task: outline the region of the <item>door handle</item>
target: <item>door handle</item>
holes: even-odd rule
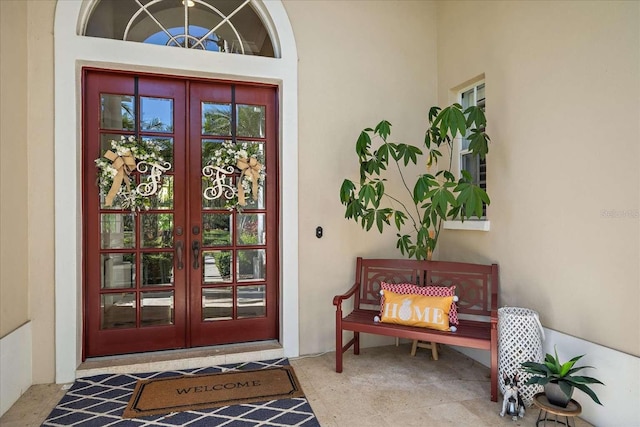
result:
[[[193,261],[193,269],[198,269],[199,267],[199,262],[200,246],[200,242],[196,240],[195,239],[192,243]]]
[[[177,269],[181,271],[184,267],[183,260],[183,242],[180,240],[176,242],[176,247],[177,265]]]

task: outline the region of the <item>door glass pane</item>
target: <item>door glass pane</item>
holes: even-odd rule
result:
[[[260,285],[256,286],[237,286],[237,296],[238,318],[261,317],[266,316],[266,306],[265,285]]]
[[[201,194],[203,194],[202,201],[202,209],[226,209],[225,206],[233,196],[233,190],[235,187],[235,179],[231,176],[220,175],[219,180],[213,179],[216,177],[202,177],[202,185]]]
[[[202,155],[201,166],[214,165],[214,156],[219,156],[222,148],[222,143],[232,143],[228,140],[214,139],[202,139]]]
[[[238,270],[237,281],[245,281],[264,280],[265,266],[265,249],[253,249],[249,250],[237,250],[237,272]]]
[[[135,240],[135,223],[133,214],[101,214],[101,249],[113,249],[134,248],[136,243]]]
[[[173,100],[162,98],[140,97],[141,121],[141,130],[146,131],[146,130],[158,132],[172,132],[174,127],[173,122]]]
[[[245,105],[239,104],[236,106],[237,110],[237,135],[245,137],[259,137],[261,138],[265,136],[265,107],[263,106]]]
[[[112,150],[112,146],[111,142],[114,141],[116,142],[121,141],[121,137],[128,137],[128,135],[118,134],[106,133],[100,135],[100,155],[103,156],[108,150]]]
[[[264,143],[260,142],[253,141],[249,142],[243,142],[239,144],[242,150],[246,151],[248,158],[255,158],[260,166],[256,170],[258,178],[257,183],[257,195],[254,191],[254,185],[253,176],[249,176],[245,174],[242,176],[243,182],[243,187],[249,191],[245,191],[246,196],[245,199],[246,203],[245,208],[250,209],[264,209],[264,189],[267,172],[265,168],[265,158]]]
[[[135,253],[107,253],[101,255],[101,289],[129,288],[135,288],[135,276],[136,272]]]
[[[203,251],[203,279],[204,283],[216,283],[231,282],[231,268],[232,264],[231,259],[231,251],[227,250],[223,251]]]
[[[96,167],[96,176],[99,181],[100,179],[100,186],[101,191],[99,195],[100,197],[100,205],[101,209],[123,209],[122,204],[123,198],[122,194],[117,195],[114,199],[111,206],[106,206],[105,199],[111,187],[106,188],[102,183],[102,177],[100,175],[100,170]],[[100,155],[103,156],[108,151],[113,149],[112,145],[112,141],[120,141],[122,136],[127,136],[120,134],[100,134]],[[137,177],[129,175],[130,187],[132,190],[137,184]],[[108,182],[112,182],[112,177],[107,181]],[[115,169],[111,172],[114,174],[116,173]]]
[[[101,122],[100,124],[102,129],[111,129],[134,130],[135,126],[135,105],[133,96],[127,95],[101,94]]]
[[[203,246],[227,246],[231,245],[231,214],[203,214],[203,218],[202,222],[203,226]]]
[[[237,233],[238,245],[261,245],[265,244],[265,214],[239,214],[237,217]]]
[[[119,293],[117,294],[105,294],[101,295],[101,329],[109,329],[132,328],[136,326],[136,302],[134,293]]]
[[[470,153],[461,155],[461,168],[468,171],[472,177],[474,183],[478,183],[480,180],[480,176],[479,163],[480,159],[479,156],[475,156]]]
[[[157,137],[143,136],[142,139],[147,145],[154,145],[158,150],[163,161],[168,162],[172,165],[172,170],[173,168],[174,157],[173,153],[174,143],[174,139],[170,137]]]
[[[202,102],[201,106],[202,116],[202,135],[231,135],[231,104],[225,103]]]
[[[142,278],[141,282],[142,286],[147,286],[151,285],[156,286],[172,286],[173,282],[173,252],[163,252],[161,253],[144,253],[141,255],[142,259]]]
[[[123,186],[121,191],[117,193],[113,200],[111,205],[109,206],[106,205],[106,198],[109,191],[105,189],[104,191],[101,190],[99,194],[100,200],[100,205],[101,209],[108,210],[119,210],[126,209],[130,210],[130,204],[125,208],[122,203],[126,201],[127,196],[125,193],[127,188]],[[139,177],[135,176],[129,176],[129,185],[131,190],[135,189],[138,184]],[[145,200],[144,206],[148,208],[149,206],[148,200]]]
[[[170,175],[164,175],[160,184],[160,187],[157,192],[153,195],[148,197],[148,207],[151,209],[173,209],[174,205],[174,177]],[[146,180],[146,175],[141,178]]]
[[[143,292],[141,298],[141,326],[150,326],[169,325],[173,324],[174,300],[173,291],[163,291],[161,292]]]
[[[232,287],[219,287],[215,288],[210,288],[202,289],[202,321],[228,320],[232,319],[233,313],[233,309],[232,305],[233,301],[232,291]]]
[[[162,248],[173,247],[173,214],[169,213],[155,214],[146,213],[144,214],[140,214],[140,235],[141,247],[148,248]]]

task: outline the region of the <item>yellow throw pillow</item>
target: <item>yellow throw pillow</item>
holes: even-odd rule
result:
[[[384,291],[384,305],[381,320],[384,323],[390,323],[429,328],[446,331],[450,331],[449,318],[448,316],[454,296],[438,297],[409,294],[398,294],[388,291]]]

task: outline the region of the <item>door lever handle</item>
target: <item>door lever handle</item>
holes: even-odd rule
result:
[[[198,269],[199,267],[199,262],[200,246],[200,242],[196,240],[195,239],[192,243],[193,261],[193,269]]]
[[[184,267],[183,258],[183,242],[180,240],[176,242],[176,247],[177,265],[177,269],[181,271]]]

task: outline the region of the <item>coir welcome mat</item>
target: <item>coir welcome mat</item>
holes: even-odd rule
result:
[[[227,406],[247,403],[304,397],[302,390],[291,366],[281,366],[269,368],[250,370],[236,370],[219,373],[158,378],[138,381],[131,398],[123,414],[123,418],[131,418],[176,412]]]

